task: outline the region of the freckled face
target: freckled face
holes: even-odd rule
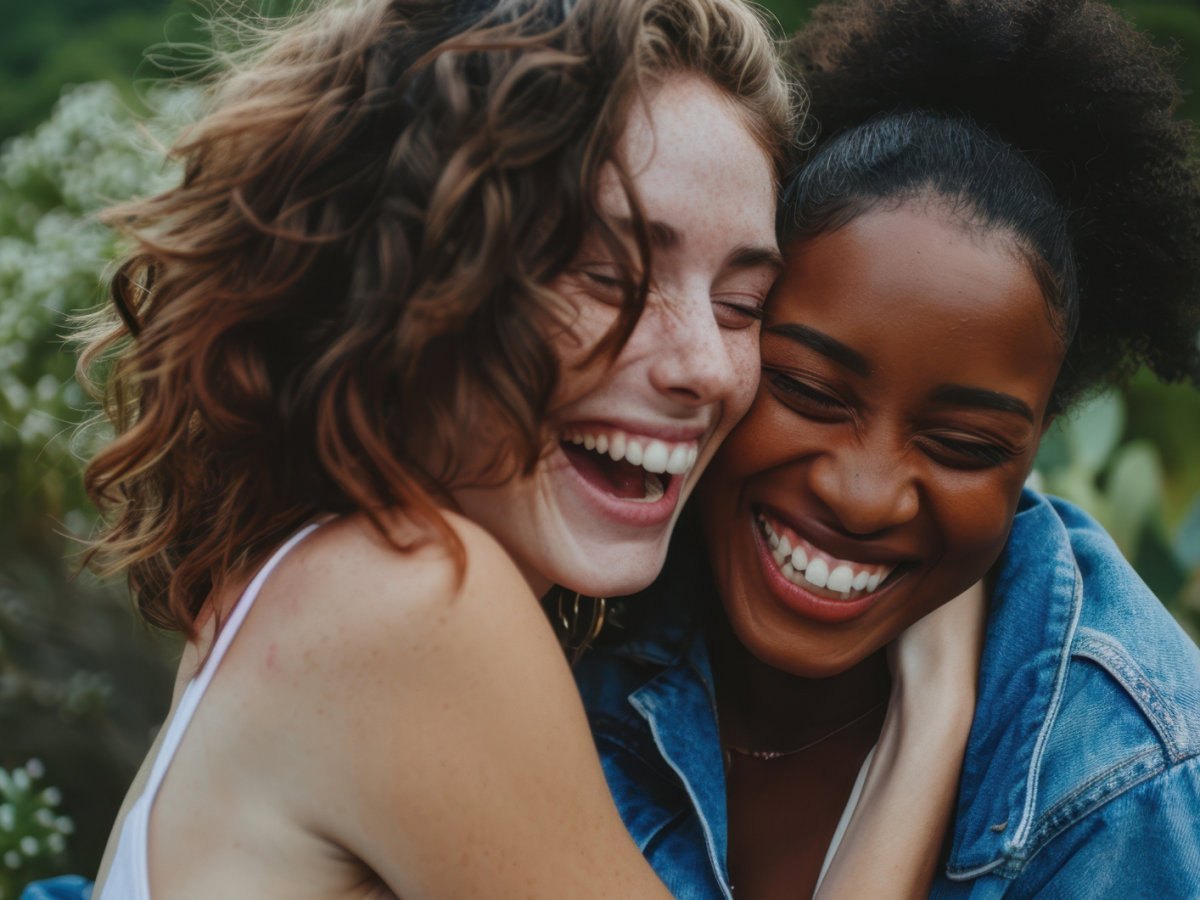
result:
[[[1007,236],[967,228],[936,202],[913,202],[896,209],[870,212],[835,232],[785,246],[786,269],[769,299],[761,343],[763,377],[753,407],[721,448],[697,493],[715,575],[729,619],[742,642],[766,663],[804,677],[828,677],[854,665],[978,580],[999,556],[1046,423],[1045,410],[1063,354],[1035,276]]]
[[[618,146],[652,235],[651,290],[637,325],[615,360],[595,360],[593,351],[616,321],[621,300],[618,265],[601,241],[586,240],[573,264],[550,287],[569,302],[573,315],[550,335],[563,372],[549,412],[556,438],[531,475],[496,486],[464,488],[453,493],[465,512],[502,541],[539,594],[554,583],[595,596],[617,596],[642,589],[658,576],[678,513],[718,444],[748,408],[758,384],[758,328],[762,304],[781,269],[775,233],[775,187],[772,163],[748,129],[742,112],[717,87],[695,76],[679,76],[661,84],[636,105]],[[618,231],[628,230],[630,209],[612,169],[601,171],[598,203]]]

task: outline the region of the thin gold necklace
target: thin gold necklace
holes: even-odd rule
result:
[[[724,745],[725,750],[759,760],[771,760],[796,755],[828,739],[858,723],[886,704],[888,700],[883,700],[854,719],[840,726],[821,737],[798,748],[782,751],[762,751],[745,749],[729,744]]]

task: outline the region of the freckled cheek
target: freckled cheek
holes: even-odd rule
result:
[[[722,423],[726,433],[737,425],[750,411],[759,387],[761,368],[757,328],[748,328],[741,330],[728,332],[726,342],[732,374],[732,387]]]

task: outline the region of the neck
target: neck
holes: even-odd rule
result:
[[[554,585],[554,581],[524,562],[514,557],[517,566],[535,597],[544,598]]]
[[[714,676],[722,741],[756,750],[788,750],[819,738],[861,716],[888,700],[892,682],[884,648],[844,671],[826,678],[805,678],[781,670],[759,660],[740,641],[730,625],[718,597],[713,597],[706,610],[704,629]]]

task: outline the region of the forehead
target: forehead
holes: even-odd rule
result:
[[[1028,263],[1004,234],[986,233],[965,223],[942,205],[916,202],[866,213],[839,230],[785,246],[786,268],[767,306],[769,322],[796,322],[819,330],[852,347],[871,362],[872,377],[941,383],[975,382],[974,386],[1027,394],[1044,405],[1057,374],[1061,350],[1042,292]]]
[[[745,117],[730,97],[706,79],[690,75],[675,75],[653,86],[633,102],[617,151],[631,178],[646,217],[668,225],[679,234],[721,234],[731,240],[774,244],[775,185],[773,164],[746,125]],[[606,214],[619,218],[629,216],[629,207],[614,170],[610,167],[600,173],[599,204]]]

